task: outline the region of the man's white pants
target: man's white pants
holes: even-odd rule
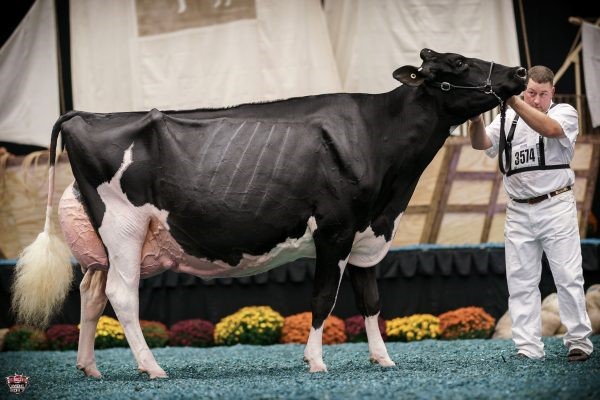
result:
[[[512,323],[512,336],[518,351],[531,358],[544,358],[544,347],[541,337],[541,298],[539,287],[542,266],[541,262],[542,250],[546,254],[557,290],[560,318],[567,330],[563,340],[565,345],[569,350],[579,348],[589,355],[594,348],[589,338],[592,333],[590,320],[586,311],[585,295],[583,285],[581,247],[578,227],[576,205],[573,191],[568,191],[536,204],[520,203],[508,200],[505,228],[505,243],[506,271],[509,294],[509,310]]]

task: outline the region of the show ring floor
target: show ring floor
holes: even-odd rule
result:
[[[17,373],[30,376],[30,384],[22,398],[49,399],[80,399],[85,398],[112,399],[297,399],[590,399],[600,399],[600,355],[595,352],[587,362],[568,362],[561,338],[545,338],[546,360],[541,362],[516,357],[512,341],[495,339],[443,341],[439,340],[405,343],[386,343],[391,356],[398,366],[386,369],[369,363],[366,343],[333,345],[324,346],[324,358],[330,372],[311,374],[302,359],[304,345],[282,345],[262,346],[240,345],[229,347],[195,348],[162,348],[153,350],[158,362],[169,375],[168,379],[151,381],[138,373],[131,352],[126,348],[96,351],[97,366],[104,374],[102,379],[87,378],[75,368],[76,351],[0,352],[0,375],[4,377]],[[0,398],[12,398],[5,384],[0,390]],[[594,335],[592,340],[596,349],[600,348],[600,335]]]

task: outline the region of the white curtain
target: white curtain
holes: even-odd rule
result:
[[[52,125],[59,115],[58,69],[57,65],[56,34],[53,0],[38,0],[33,5],[21,23],[0,50],[0,140],[48,147]]]
[[[80,0],[71,2],[72,63],[74,108],[99,112],[151,109],[178,109],[235,105],[241,103],[339,91],[341,87],[320,0],[300,0],[290,1],[268,0],[108,0],[102,1]]]
[[[466,56],[491,60],[505,65],[518,66],[520,62],[512,0],[376,0],[325,0],[325,8],[329,29],[343,89],[352,92],[378,92],[391,90],[399,84],[392,77],[392,72],[398,67],[408,64],[418,66],[422,63],[419,54],[421,49],[428,48],[438,52],[455,52]]]
[[[419,52],[425,46],[441,52],[452,51],[509,65],[519,65],[519,60],[512,1],[460,0],[326,0],[324,11],[319,0],[78,0],[70,2],[72,83],[74,108],[93,112],[214,107],[339,91],[380,92],[389,90],[399,85],[391,76],[393,70],[404,64],[420,65]],[[51,0],[38,0],[12,37],[0,50],[0,140],[47,146],[50,130],[59,113],[58,79],[54,14]]]
[[[600,126],[600,27],[589,23],[582,24],[582,40],[583,62],[584,75],[586,91],[586,96],[591,117],[593,127]]]

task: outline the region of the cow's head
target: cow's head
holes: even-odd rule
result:
[[[521,67],[507,67],[503,65],[474,58],[468,58],[458,54],[450,53],[437,53],[429,49],[423,49],[420,54],[423,61],[421,67],[405,66],[398,68],[393,74],[394,78],[406,85],[415,86],[425,85],[435,96],[440,96],[448,111],[455,116],[462,122],[469,118],[491,109],[512,96],[520,93],[524,90],[527,76],[526,70]]]

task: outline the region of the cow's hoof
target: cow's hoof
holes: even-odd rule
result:
[[[326,368],[325,364],[321,363],[320,365],[311,365],[310,368],[309,372],[312,373],[323,372],[327,372],[327,368]]]
[[[97,369],[96,365],[92,365],[87,367],[84,367],[80,365],[77,365],[77,369],[81,370],[86,376],[89,376],[95,378],[100,379],[102,376],[98,369]]]
[[[323,361],[312,360],[308,360],[304,359],[309,365],[309,370],[311,373],[320,372],[327,372],[327,370],[326,366]]]
[[[388,357],[383,357],[379,358],[371,357],[370,360],[371,363],[375,363],[378,364],[383,367],[394,367],[397,365]]]
[[[138,368],[139,373],[147,373],[150,379],[164,378],[168,378],[168,376],[165,371],[161,368],[149,370]]]
[[[157,371],[149,373],[149,378],[151,379],[164,378],[168,378],[168,375],[162,369],[159,371]]]

